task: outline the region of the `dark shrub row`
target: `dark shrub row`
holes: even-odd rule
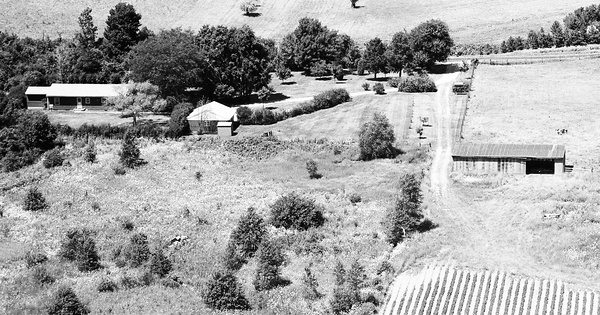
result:
[[[122,139],[127,131],[130,129],[133,134],[137,137],[157,138],[164,136],[165,132],[163,128],[153,123],[139,123],[135,126],[115,126],[108,124],[90,125],[84,124],[77,128],[74,128],[67,125],[56,124],[55,127],[60,135],[67,136],[71,136],[75,138],[98,137],[113,139]]]
[[[319,110],[330,108],[351,100],[349,93],[344,89],[332,89],[316,95],[311,101],[302,103],[298,105],[290,110],[281,112],[276,112],[266,109],[253,110],[244,106],[239,107],[237,111],[238,119],[242,125],[269,125],[292,117],[315,112]]]
[[[402,78],[399,84],[398,88],[400,92],[416,93],[417,92],[436,92],[437,90],[434,82],[426,75],[420,75],[416,76],[409,76]]]

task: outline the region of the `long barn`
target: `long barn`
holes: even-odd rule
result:
[[[491,144],[469,143],[456,143],[452,153],[453,165],[453,170],[456,171],[469,174],[495,174],[499,173],[508,174],[556,174],[563,173],[565,169],[566,151],[564,145],[539,145],[517,144]]]

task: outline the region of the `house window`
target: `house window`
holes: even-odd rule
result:
[[[88,105],[90,104],[90,98],[85,98],[85,104]]]
[[[54,105],[60,105],[60,98],[58,97],[54,97]]]

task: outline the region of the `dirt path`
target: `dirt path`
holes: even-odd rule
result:
[[[450,96],[452,92],[452,84],[459,73],[449,73],[444,75],[436,81],[437,88],[434,121],[434,127],[436,131],[435,153],[431,168],[431,187],[438,200],[447,196],[449,167],[451,158],[451,148],[452,142],[451,131],[452,121]]]

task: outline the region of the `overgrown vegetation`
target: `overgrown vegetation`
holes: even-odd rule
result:
[[[58,255],[67,260],[76,262],[79,270],[82,271],[93,271],[98,269],[101,267],[100,262],[100,258],[97,252],[95,242],[92,236],[92,232],[84,229],[72,229],[67,232],[61,244]]]
[[[30,211],[34,212],[41,211],[48,209],[49,205],[43,195],[38,189],[38,188],[34,186],[29,189],[25,197],[23,208],[26,211]]]
[[[53,295],[51,299],[48,304],[47,311],[48,315],[61,315],[65,314],[76,315],[85,315],[90,313],[89,308],[82,303],[79,299],[71,287],[61,286]]]
[[[394,207],[387,210],[384,225],[388,242],[394,246],[403,241],[408,234],[418,229],[420,223],[423,217],[422,210],[422,202],[423,198],[421,190],[421,180],[416,173],[405,173],[400,177],[399,184],[399,191]]]
[[[242,287],[234,275],[227,273],[216,272],[208,282],[206,287],[202,292],[202,298],[207,306],[213,309],[220,310],[247,310],[251,308],[248,301],[244,295]]]

